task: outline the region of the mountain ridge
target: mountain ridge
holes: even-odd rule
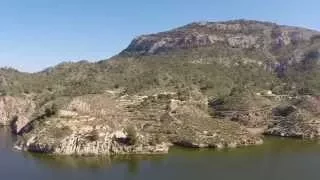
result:
[[[131,45],[133,45],[137,38],[138,39],[145,37],[152,36],[157,36],[163,34],[167,34],[176,31],[182,30],[186,28],[189,28],[193,26],[218,25],[216,24],[235,24],[240,23],[255,24],[259,24],[274,27],[279,27],[293,29],[303,31],[307,31],[313,34],[314,39],[320,39],[320,31],[316,29],[312,29],[307,27],[303,27],[287,25],[282,25],[268,21],[264,21],[245,19],[234,19],[236,20],[218,21],[197,21],[181,26],[174,28],[170,30],[158,32],[157,33],[145,34],[140,35],[133,39],[129,45],[129,46],[122,50],[120,53],[113,56],[107,59],[103,60],[98,60],[94,62],[89,62],[90,63],[94,63],[94,64],[99,62],[108,60],[113,59],[118,56],[127,55],[128,55],[128,52],[127,52]],[[37,72],[24,72],[14,68],[15,67],[1,67],[2,71],[4,69],[13,69],[23,73],[33,74],[40,73],[47,70],[47,69],[51,69],[64,64],[72,64],[79,63],[87,61],[88,60],[81,60],[77,61],[64,61],[60,63],[57,65],[49,67]],[[138,52],[138,55],[151,55],[154,53],[146,54],[139,54]],[[174,50],[178,50],[180,49],[176,49]],[[130,54],[133,55],[135,54]]]
[[[219,34],[225,34],[230,33],[245,36],[241,38],[247,38],[245,43],[250,44],[256,44],[256,42],[250,42],[255,41],[260,37],[253,39],[253,37],[243,35],[251,35],[255,33],[261,33],[262,36],[278,36],[283,39],[278,39],[279,43],[286,45],[290,44],[290,41],[295,41],[310,40],[312,37],[320,34],[320,32],[308,29],[298,27],[279,25],[269,22],[265,22],[249,20],[234,20],[232,21],[196,23],[192,23],[171,30],[158,33],[140,36],[134,39],[131,43],[121,54],[132,53],[132,54],[136,53],[141,55],[146,54],[157,54],[156,50],[161,52],[161,47],[163,51],[172,49],[172,50],[180,48],[185,49],[197,47],[208,46],[212,45],[216,42],[221,41],[228,41],[229,45],[244,47],[248,48],[246,44],[240,44],[234,39],[225,39],[225,36],[219,36]],[[271,31],[266,35],[258,31]]]

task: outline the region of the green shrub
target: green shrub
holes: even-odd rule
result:
[[[57,114],[58,112],[58,108],[56,104],[54,104],[50,105],[50,106],[45,108],[45,115],[46,117],[50,117]]]

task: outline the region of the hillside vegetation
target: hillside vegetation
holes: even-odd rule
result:
[[[318,94],[320,89],[319,84],[319,58],[320,36],[319,32],[295,27],[281,26],[272,23],[253,21],[238,20],[233,21],[213,23],[194,23],[166,32],[138,37],[122,53],[108,60],[92,63],[84,61],[76,63],[63,63],[56,66],[34,74],[21,73],[12,69],[0,69],[0,92],[4,95],[13,95],[30,94],[38,96],[52,96],[52,98],[62,96],[77,96],[87,94],[103,93],[107,89],[123,88],[127,93],[131,94],[170,90],[185,92],[192,88],[197,88],[210,97],[225,96],[231,93],[252,92],[261,89],[269,89],[282,94],[294,93],[307,94]]]

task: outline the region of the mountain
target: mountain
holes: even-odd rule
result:
[[[264,62],[269,61],[274,62],[278,62],[287,57],[289,61],[297,61],[301,60],[304,51],[319,47],[319,39],[320,33],[316,31],[297,27],[283,26],[272,23],[255,21],[235,20],[236,21],[218,22],[204,22],[188,24],[188,25],[165,32],[148,35],[143,35],[133,40],[131,44],[120,54],[137,55],[151,55],[172,52],[178,50],[185,50],[206,48],[208,50],[213,51],[215,55],[210,54],[212,58],[220,58],[225,56],[229,57],[233,55],[251,57],[253,61],[259,61]]]
[[[191,63],[206,64],[218,63],[219,65],[234,66],[241,64],[248,64],[263,67],[264,71],[275,72],[282,82],[285,78],[286,83],[296,84],[302,80],[308,81],[304,85],[297,84],[298,88],[304,89],[305,93],[319,93],[317,85],[313,84],[319,76],[318,71],[320,44],[320,32],[313,30],[303,28],[279,25],[273,23],[265,22],[241,20],[221,22],[208,22],[192,23],[185,26],[168,31],[149,35],[143,35],[133,40],[129,46],[125,50],[120,53],[120,56],[163,56],[170,59],[182,59]],[[295,76],[304,77],[298,80]],[[306,75],[306,72],[313,75]]]
[[[320,113],[318,108],[320,89],[319,83],[320,77],[320,32],[303,28],[279,25],[267,22],[240,20],[224,22],[207,22],[193,23],[165,32],[137,37],[130,45],[119,54],[109,59],[93,63],[82,61],[75,63],[66,62],[40,72],[31,74],[19,72],[13,69],[0,69],[0,93],[4,96],[0,100],[0,115],[7,121],[1,124],[10,124],[22,138],[17,144],[22,150],[63,154],[96,154],[166,152],[170,143],[190,147],[237,147],[261,143],[260,135],[251,132],[258,129],[266,134],[296,137],[320,137],[316,125],[307,123],[316,121]],[[16,107],[20,107],[18,112]],[[79,142],[83,143],[80,147]]]

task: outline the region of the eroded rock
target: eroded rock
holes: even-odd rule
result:
[[[210,148],[232,148],[250,145],[261,144],[263,140],[258,136],[254,136],[249,133],[237,123],[228,121],[223,121],[211,118],[207,112],[207,100],[199,94],[194,96],[194,98],[183,101],[179,100],[177,95],[173,93],[162,93],[152,96],[129,96],[119,97],[104,95],[93,95],[74,98],[67,106],[65,110],[60,110],[56,116],[48,118],[44,123],[38,125],[30,132],[24,135],[17,144],[17,148],[28,151],[56,154],[76,155],[123,154],[131,154],[138,153],[142,154],[155,153],[167,153],[170,146],[174,144],[187,147]]]
[[[19,134],[24,127],[31,121],[31,117],[35,110],[35,103],[30,100],[26,98],[15,97],[7,96],[1,96],[0,99],[0,125],[7,126],[11,126],[14,133],[15,133]]]

